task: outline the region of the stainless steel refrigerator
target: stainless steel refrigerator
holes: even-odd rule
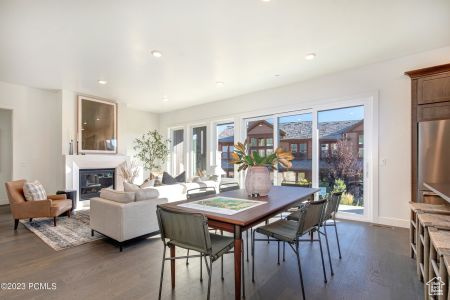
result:
[[[418,199],[421,203],[424,197],[433,196],[433,193],[424,187],[423,183],[450,183],[450,120],[439,120],[435,121],[419,122],[418,158]]]

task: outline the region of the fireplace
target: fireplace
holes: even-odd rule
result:
[[[115,169],[112,168],[108,169],[79,169],[79,201],[83,201],[88,200],[95,197],[99,197],[101,189],[106,188],[115,188]]]

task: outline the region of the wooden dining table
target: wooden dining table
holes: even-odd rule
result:
[[[280,213],[285,211],[290,208],[296,206],[316,193],[320,189],[311,188],[280,186],[274,186],[267,197],[252,198],[242,189],[225,192],[215,195],[220,196],[261,201],[265,203],[231,215],[220,214],[213,212],[188,208],[179,206],[180,204],[195,201],[191,200],[180,201],[163,204],[161,206],[177,210],[204,214],[207,218],[209,227],[232,233],[234,236],[234,263],[235,285],[235,299],[241,299],[241,271],[243,243],[242,238],[242,232],[263,222]],[[175,260],[171,259],[171,274],[172,288],[175,288]],[[170,256],[175,258],[175,246],[170,247]]]

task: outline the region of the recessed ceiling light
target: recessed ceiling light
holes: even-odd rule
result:
[[[270,2],[272,0],[260,0],[263,2]]]
[[[168,102],[169,100],[166,95],[165,97],[164,95],[163,100],[164,102]]]
[[[275,74],[274,77],[280,77],[280,74]]]
[[[99,119],[101,118],[96,118],[97,121],[101,120]]]
[[[106,85],[107,83],[107,81],[105,80],[98,80],[98,83],[102,85]]]
[[[154,57],[158,58],[162,57],[162,53],[160,51],[156,50],[152,50],[151,53]]]
[[[216,83],[217,88],[218,87],[223,87],[224,86],[224,82],[218,81]]]
[[[311,60],[315,59],[316,55],[315,53],[309,53],[305,55],[305,59],[307,60]]]

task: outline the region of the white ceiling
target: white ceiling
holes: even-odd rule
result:
[[[266,2],[259,0],[126,0],[121,1],[101,0],[0,0],[0,80],[35,87],[53,89],[66,89],[125,102],[134,107],[155,112],[163,112],[295,82],[337,71],[440,47],[450,45],[450,0],[329,0],[313,1],[291,0],[273,0]],[[318,53],[316,60],[308,61],[303,57],[310,52]],[[154,49],[160,50],[164,56],[158,59],[149,54]],[[107,86],[96,83],[100,79],[108,80]],[[217,80],[225,83],[223,87],[216,87]],[[168,96],[169,102],[162,101],[164,96]]]

